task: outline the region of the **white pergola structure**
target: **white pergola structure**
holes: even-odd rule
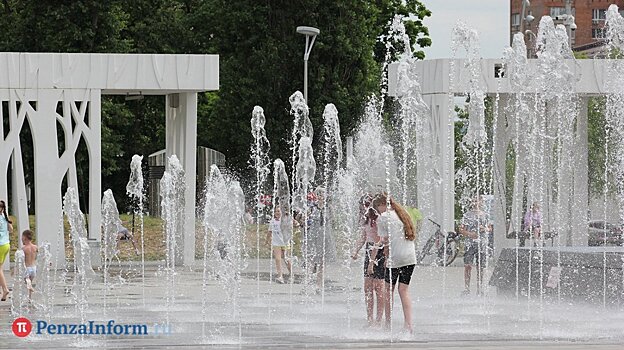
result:
[[[418,75],[409,77],[420,83],[423,99],[431,111],[424,129],[431,134],[431,145],[422,151],[427,153],[417,155],[417,169],[432,170],[440,180],[431,182],[433,188],[418,187],[419,206],[423,204],[424,192],[429,190],[433,192],[430,208],[424,208],[426,213],[431,213],[434,220],[440,222],[444,230],[454,231],[454,185],[455,181],[454,156],[454,95],[464,95],[470,91],[470,84],[474,84],[474,69],[470,70],[465,59],[434,59],[414,62],[411,71]],[[569,203],[569,209],[560,220],[567,226],[560,228],[561,245],[587,246],[588,174],[587,107],[589,96],[609,93],[607,73],[612,60],[566,60],[565,65],[574,75],[573,92],[579,96],[578,115],[574,116],[574,135],[566,146],[571,155],[570,171],[562,174],[559,181],[560,201]],[[501,59],[481,59],[478,63],[480,67],[479,84],[487,95],[498,96],[497,116],[494,163],[494,240],[497,253],[502,248],[514,246],[515,240],[506,238],[507,231],[519,231],[522,214],[522,198],[515,198],[512,207],[512,221],[508,227],[506,217],[505,189],[507,185],[505,176],[505,165],[507,149],[516,131],[512,124],[513,114],[517,113],[509,103],[511,94],[516,94],[508,77],[497,77],[496,73],[503,64]],[[397,96],[397,79],[398,63],[389,66],[389,95]],[[538,70],[538,60],[529,59],[527,75]],[[521,92],[529,96],[536,93],[535,85],[528,84]],[[418,170],[418,184],[424,183],[423,176],[432,172]],[[528,179],[523,177],[516,181],[515,186],[526,186]],[[549,118],[546,113],[538,118]],[[549,208],[542,208],[547,214]]]
[[[25,123],[29,124],[32,134],[34,158],[34,189],[37,242],[49,242],[51,252],[57,265],[64,263],[65,252],[62,228],[62,200],[61,185],[65,178],[69,186],[81,191],[88,189],[78,188],[76,165],[76,152],[81,139],[85,143],[89,153],[88,239],[100,242],[101,230],[101,95],[166,95],[166,157],[176,154],[184,168],[186,179],[184,232],[180,234],[178,243],[182,248],[183,253],[178,263],[188,264],[194,260],[195,235],[195,192],[197,117],[197,92],[217,90],[219,86],[219,55],[107,54],[53,53],[0,53],[0,160],[0,198],[6,199],[8,194],[7,174],[11,163],[11,213],[17,217],[17,226],[20,231],[30,227],[22,151],[20,143]],[[63,135],[64,149],[60,151],[57,136],[58,131]]]

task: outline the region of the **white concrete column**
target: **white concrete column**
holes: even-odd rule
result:
[[[516,239],[507,239],[507,229],[506,214],[507,210],[506,203],[506,191],[507,185],[506,171],[507,151],[509,140],[507,133],[507,124],[512,122],[506,112],[509,110],[510,96],[507,94],[500,94],[497,109],[497,117],[496,128],[494,131],[494,162],[492,171],[493,175],[494,199],[492,211],[494,228],[494,256],[498,257],[502,248],[515,247]],[[513,187],[513,183],[508,185]]]
[[[454,231],[454,122],[450,115],[449,104],[450,98],[448,94],[443,94],[428,94],[423,96],[424,100],[430,108],[431,114],[430,124],[432,135],[431,155],[432,157],[431,162],[433,169],[432,193],[433,201],[432,206],[433,220],[441,224],[444,231]],[[419,192],[419,203],[423,194]],[[423,186],[419,186],[419,191],[424,190]]]
[[[186,189],[185,193],[184,220],[178,238],[177,245],[182,254],[176,254],[176,264],[190,265],[194,262],[195,248],[195,212],[196,190],[196,160],[197,138],[197,93],[180,93],[166,95],[166,153],[167,159],[174,154],[178,157],[185,172]]]
[[[101,237],[101,202],[102,204],[101,171],[101,90],[90,90],[89,107],[89,113],[85,116],[89,122],[89,137],[85,139],[89,154],[89,217],[88,238],[100,241]]]
[[[13,201],[12,206],[12,214],[16,216],[17,220],[17,225],[13,225],[18,238],[18,246],[22,247],[21,234],[25,229],[30,229],[29,220],[29,216],[26,191],[24,172],[22,156],[21,145],[17,143],[13,152],[11,166],[12,164],[12,197]]]
[[[65,264],[65,258],[64,239],[62,221],[63,215],[62,206],[61,182],[66,169],[59,160],[58,151],[58,144],[56,134],[56,121],[55,114],[57,101],[59,101],[61,92],[42,88],[38,93],[38,109],[33,115],[29,115],[32,134],[35,158],[34,168],[35,184],[35,209],[38,243],[49,242],[55,268],[62,268]]]
[[[570,245],[574,246],[587,246],[587,239],[588,229],[587,229],[589,193],[588,184],[588,103],[589,97],[584,96],[579,98],[579,112],[577,119],[574,149],[573,155],[574,157],[572,168],[574,172],[574,194],[572,206],[571,225],[571,230],[572,233]]]

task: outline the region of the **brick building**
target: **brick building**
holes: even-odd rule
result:
[[[620,8],[620,13],[624,13],[624,0],[571,0],[572,14],[575,18],[576,30],[571,31],[571,41],[574,51],[580,52],[584,52],[592,56],[601,48],[605,33],[604,28],[606,11],[611,4],[615,4]],[[534,36],[530,33],[526,33],[527,29],[536,34],[541,17],[547,15],[555,17],[566,13],[566,0],[530,0],[530,4],[525,8],[525,18],[529,15],[534,17],[534,21],[524,23],[524,28],[522,28],[522,9],[524,0],[510,0],[510,45],[514,34],[523,30],[525,31],[525,41],[531,55],[534,45]],[[554,23],[561,23],[559,20]]]

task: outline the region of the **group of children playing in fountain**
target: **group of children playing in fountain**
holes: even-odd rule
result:
[[[13,230],[12,222],[8,216],[5,201],[0,200],[0,287],[2,294],[0,301],[6,301],[10,291],[7,285],[3,269],[3,265],[9,254],[11,249],[10,244],[10,234]],[[22,232],[21,237],[22,245],[21,249],[24,254],[24,273],[22,277],[29,293],[29,301],[32,300],[32,293],[35,291],[33,285],[37,273],[36,258],[38,251],[38,246],[33,244],[34,234],[31,230],[27,229]],[[119,222],[118,227],[118,232],[116,238],[117,242],[125,240],[131,241],[135,252],[138,256],[139,252],[133,234]],[[115,254],[119,253],[117,249]]]
[[[1,301],[6,301],[9,294],[9,289],[6,282],[3,269],[3,265],[10,251],[10,234],[13,230],[12,223],[8,216],[6,208],[6,203],[0,199],[0,286],[2,290],[2,296]],[[36,258],[38,250],[37,245],[33,244],[33,232],[27,229],[23,231],[21,236],[22,244],[22,250],[24,254],[24,272],[21,277],[26,285],[29,295],[29,300],[31,300],[34,291],[33,284],[37,273]]]
[[[360,199],[360,213],[359,224],[361,228],[361,236],[352,253],[352,258],[357,259],[360,251],[364,246],[364,287],[367,310],[367,318],[370,326],[383,326],[390,329],[394,290],[398,281],[398,291],[402,305],[406,331],[412,332],[411,300],[408,289],[416,262],[415,246],[416,230],[414,221],[406,209],[385,193],[367,194]],[[302,253],[304,257],[309,257],[305,263],[317,275],[316,284],[316,293],[320,292],[323,284],[323,270],[324,264],[335,259],[335,249],[330,232],[322,229],[323,223],[327,222],[324,198],[326,191],[322,188],[317,188],[308,198],[308,210],[303,220],[300,212],[294,225],[306,225],[303,236]],[[276,207],[266,240],[271,242],[276,265],[277,283],[285,283],[282,268],[282,261],[285,261],[292,279],[292,265],[286,254],[289,244],[280,233],[280,221],[283,214]],[[377,303],[377,315],[374,319],[374,309],[375,299]],[[382,321],[385,313],[385,323]]]

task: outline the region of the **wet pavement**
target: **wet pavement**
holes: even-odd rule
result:
[[[495,288],[489,287],[483,295],[462,296],[463,284],[463,268],[460,261],[449,267],[417,266],[410,287],[415,331],[413,335],[402,332],[403,316],[398,295],[393,310],[392,330],[367,327],[362,288],[361,263],[356,261],[348,266],[329,266],[324,293],[316,294],[314,286],[302,283],[302,269],[297,269],[293,284],[279,284],[271,280],[269,259],[258,262],[251,260],[241,275],[240,291],[233,285],[226,285],[227,278],[210,279],[205,287],[202,282],[203,268],[199,261],[196,266],[177,269],[172,289],[167,287],[171,281],[157,263],[150,263],[146,268],[145,283],[140,275],[141,268],[137,264],[114,268],[106,286],[100,271],[89,289],[88,306],[75,306],[71,285],[72,273],[57,272],[52,297],[35,293],[33,305],[26,308],[23,315],[31,321],[33,329],[28,337],[20,338],[14,335],[11,326],[17,315],[10,315],[10,302],[0,302],[0,349],[56,349],[71,347],[168,349],[219,348],[268,348],[286,349],[315,348],[478,349],[624,349],[624,310],[600,305],[566,302],[532,295],[530,301],[527,297],[497,298]],[[104,331],[111,320],[112,332],[126,327],[146,330],[147,334],[75,335],[50,334],[50,325],[78,325],[89,331],[90,320],[92,334],[96,328]],[[10,286],[14,280],[7,274]],[[41,302],[53,305],[47,308]]]

